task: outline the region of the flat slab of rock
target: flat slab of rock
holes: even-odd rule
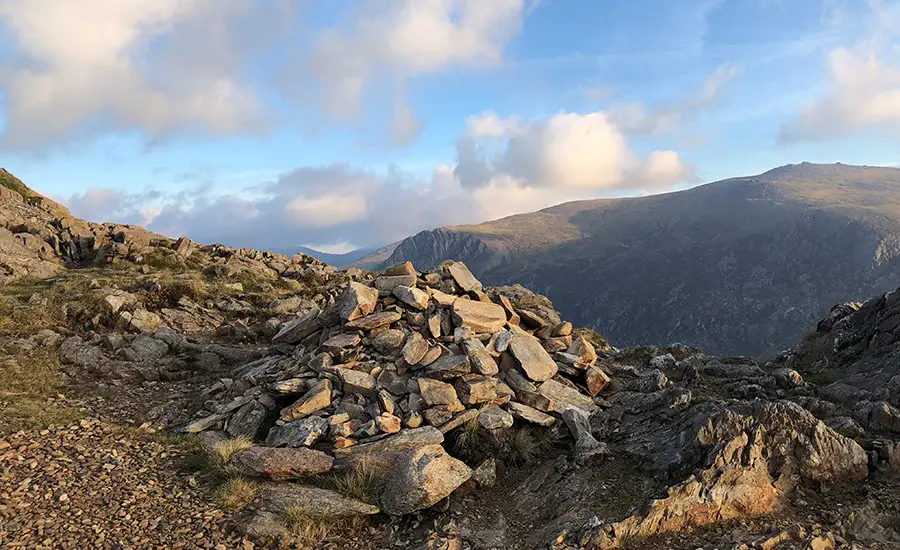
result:
[[[497,363],[487,350],[487,349],[481,341],[475,338],[470,338],[463,341],[462,345],[465,352],[469,359],[474,371],[482,375],[491,376],[497,375],[499,371]]]
[[[456,393],[460,401],[466,405],[475,405],[488,402],[497,399],[497,388],[499,381],[497,378],[479,375],[480,374],[469,374],[463,376],[456,380],[455,385]]]
[[[510,402],[506,405],[507,409],[514,417],[527,422],[546,427],[552,426],[556,421],[554,417],[529,406],[516,402]]]
[[[429,301],[429,295],[425,291],[409,286],[400,285],[393,289],[393,295],[402,302],[413,309],[422,310],[427,308]]]
[[[426,376],[442,380],[448,380],[460,377],[471,372],[471,366],[467,356],[463,355],[446,355],[439,358],[427,366],[425,372]]]
[[[343,389],[345,393],[369,394],[374,392],[376,384],[375,378],[368,373],[347,368],[335,367],[334,369],[337,375],[340,377],[343,384]]]
[[[329,379],[323,378],[311,389],[298,400],[291,405],[282,409],[280,416],[281,420],[288,422],[304,418],[317,411],[324,409],[331,405],[332,385]]]
[[[396,453],[403,452],[429,445],[439,445],[444,442],[444,437],[440,430],[431,426],[402,430],[395,434],[377,441],[362,444],[342,449],[335,449],[335,456],[340,458],[367,453]]]
[[[455,429],[477,418],[479,414],[479,411],[474,409],[469,409],[461,412],[439,427],[439,429],[444,435]]]
[[[420,395],[428,406],[441,405],[446,405],[454,403],[458,400],[456,391],[454,386],[438,380],[427,378],[419,378],[417,381]]]
[[[377,507],[344,496],[334,491],[290,483],[266,483],[259,486],[259,494],[266,508],[282,513],[291,510],[300,512],[311,517],[326,519],[331,518],[343,518],[378,514],[381,510]]]
[[[446,267],[447,271],[461,289],[467,292],[477,292],[483,290],[483,284],[475,277],[464,263],[460,262],[451,262]]]
[[[507,320],[506,313],[502,306],[492,303],[463,299],[456,299],[451,307],[454,320],[458,326],[470,328],[474,333],[496,333],[505,326]]]
[[[416,275],[401,274],[399,275],[387,275],[376,278],[374,282],[376,288],[382,296],[389,296],[398,286],[404,286],[411,287],[416,285]]]
[[[576,408],[581,410],[590,415],[596,410],[596,406],[591,398],[568,386],[554,380],[549,380],[540,385],[537,393],[547,400],[546,412],[554,412],[561,413],[570,408]]]
[[[514,422],[513,416],[508,412],[495,405],[485,407],[481,410],[478,416],[478,424],[485,429],[493,431],[512,427]]]
[[[472,473],[468,466],[447,454],[441,445],[430,445],[406,453],[396,461],[394,473],[388,483],[380,501],[386,513],[393,515],[406,515],[430,507],[449,495],[470,478]]]
[[[379,294],[378,290],[356,282],[351,282],[340,297],[338,308],[338,312],[341,319],[345,321],[351,321],[370,314],[374,311],[378,298]]]
[[[322,347],[327,350],[336,352],[343,349],[355,347],[359,345],[361,341],[359,334],[339,334],[330,338],[322,344]]]
[[[266,445],[273,447],[308,447],[313,445],[320,440],[328,433],[329,427],[328,421],[321,417],[315,416],[278,426],[274,426],[270,431],[266,439]]]
[[[543,347],[540,341],[529,333],[514,333],[509,344],[509,349],[529,379],[538,382],[543,382],[549,380],[558,373],[558,365]]]
[[[347,327],[353,329],[370,330],[389,325],[400,320],[402,316],[399,312],[388,311],[371,314],[351,321],[346,324]]]
[[[427,341],[417,332],[412,332],[408,337],[401,351],[403,357],[407,364],[412,365],[418,364],[429,350],[430,347]]]
[[[309,336],[321,328],[318,318],[321,314],[321,310],[316,307],[294,320],[286,323],[282,326],[277,334],[273,337],[272,342],[275,344],[293,344],[301,341]]]
[[[280,448],[255,446],[234,454],[230,461],[242,474],[257,477],[266,477],[276,481],[283,481],[300,478],[305,476],[325,474],[332,470],[334,459],[330,456],[320,451],[307,448]]]

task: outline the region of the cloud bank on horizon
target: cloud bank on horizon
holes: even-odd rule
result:
[[[617,4],[537,0],[335,0],[327,5],[302,0],[87,0],[0,0],[0,151],[7,166],[34,187],[64,201],[81,218],[146,224],[151,230],[211,242],[268,248],[309,245],[337,252],[386,244],[426,228],[483,221],[574,200],[661,192],[802,159],[897,164],[896,143],[900,130],[900,2],[892,0],[698,0],[661,4],[653,0]]]

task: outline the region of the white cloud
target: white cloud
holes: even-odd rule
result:
[[[873,53],[840,48],[832,52],[829,57],[829,64],[831,79],[828,91],[824,97],[809,102],[803,106],[797,119],[783,130],[782,137],[788,141],[826,139],[840,137],[865,129],[881,130],[900,138],[900,65],[891,65]]]
[[[402,79],[432,73],[452,67],[488,66],[503,62],[503,48],[520,31],[525,13],[524,0],[365,0],[353,16],[317,34],[310,64],[312,75],[321,81],[323,103],[331,114],[344,119],[355,119],[359,117],[362,97],[368,86],[386,80],[396,86],[396,107],[392,136],[396,140],[407,140],[419,127],[412,109],[403,98]]]
[[[625,133],[645,137],[659,137],[675,132],[699,113],[718,104],[723,86],[738,75],[737,68],[730,64],[723,64],[716,69],[699,88],[679,101],[664,103],[650,107],[640,102],[623,103],[610,107],[609,117]]]
[[[331,244],[303,244],[301,246],[315,250],[327,254],[345,254],[351,252],[360,248],[360,247],[350,242],[342,242]]]
[[[208,186],[170,195],[150,191],[138,196],[96,189],[67,201],[76,215],[100,219],[108,212],[119,218],[137,219],[153,209],[150,229],[172,236],[185,234],[201,242],[216,242],[260,248],[285,249],[300,243],[354,243],[367,248],[393,242],[422,230],[447,225],[476,223],[518,213],[528,212],[569,201],[600,197],[615,193],[668,190],[691,175],[675,151],[657,151],[643,157],[631,149],[624,136],[603,112],[587,113],[561,113],[544,120],[529,121],[487,113],[467,119],[465,134],[458,142],[456,164],[437,165],[429,178],[414,180],[396,169],[382,175],[358,170],[346,164],[302,168],[281,174],[273,181],[256,185],[242,193],[220,195]]]
[[[163,136],[177,129],[192,128],[217,135],[257,131],[265,127],[265,112],[254,91],[243,80],[242,74],[247,56],[251,56],[266,33],[276,34],[270,25],[276,8],[250,0],[88,0],[74,2],[67,0],[0,0],[0,22],[5,26],[15,47],[7,66],[0,66],[0,86],[4,91],[5,128],[0,138],[0,144],[8,148],[33,148],[107,130],[140,129],[152,136]]]
[[[515,118],[503,119],[490,112],[467,121],[467,134],[457,142],[458,162],[454,172],[464,188],[477,188],[492,185],[498,177],[515,181],[515,189],[580,189],[581,196],[639,187],[663,188],[682,181],[688,172],[673,151],[659,151],[644,159],[631,149],[624,135],[604,112],[585,113],[560,113],[547,119],[523,124]]]
[[[808,101],[802,105],[796,118],[782,128],[781,137],[783,141],[811,141],[844,137],[865,130],[880,131],[891,137],[900,138],[900,12],[896,3],[879,0],[868,0],[868,13],[862,14],[838,3],[833,6],[831,24],[835,26],[860,25],[865,29],[865,37],[852,47],[839,47],[830,51],[827,58],[828,82],[821,96]]]
[[[366,198],[358,195],[325,195],[311,198],[302,196],[295,198],[287,203],[284,208],[286,220],[289,224],[299,228],[312,227],[331,227],[364,219],[367,214]]]

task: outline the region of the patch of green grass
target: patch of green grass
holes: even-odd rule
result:
[[[54,349],[39,348],[13,356],[0,352],[0,432],[8,433],[26,429],[41,429],[52,426],[65,425],[85,417],[84,411],[56,402],[53,398],[61,392],[66,380],[60,368],[60,361]]]
[[[39,430],[57,426],[65,426],[81,420],[88,415],[85,411],[48,400],[29,397],[15,397],[13,398],[0,398],[0,435],[12,433],[23,430]]]

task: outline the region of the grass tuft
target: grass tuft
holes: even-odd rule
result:
[[[243,509],[253,502],[256,496],[257,490],[256,486],[253,482],[241,477],[232,477],[218,487],[215,494],[217,502],[226,509],[233,511],[237,511]]]
[[[363,457],[355,464],[349,472],[334,481],[338,491],[345,495],[370,504],[377,504],[386,484],[388,472],[386,463],[374,457]]]
[[[214,465],[217,470],[226,475],[233,475],[233,467],[229,464],[233,455],[239,452],[250,448],[253,444],[252,440],[242,436],[237,438],[225,440],[218,443],[214,446],[212,459]]]

